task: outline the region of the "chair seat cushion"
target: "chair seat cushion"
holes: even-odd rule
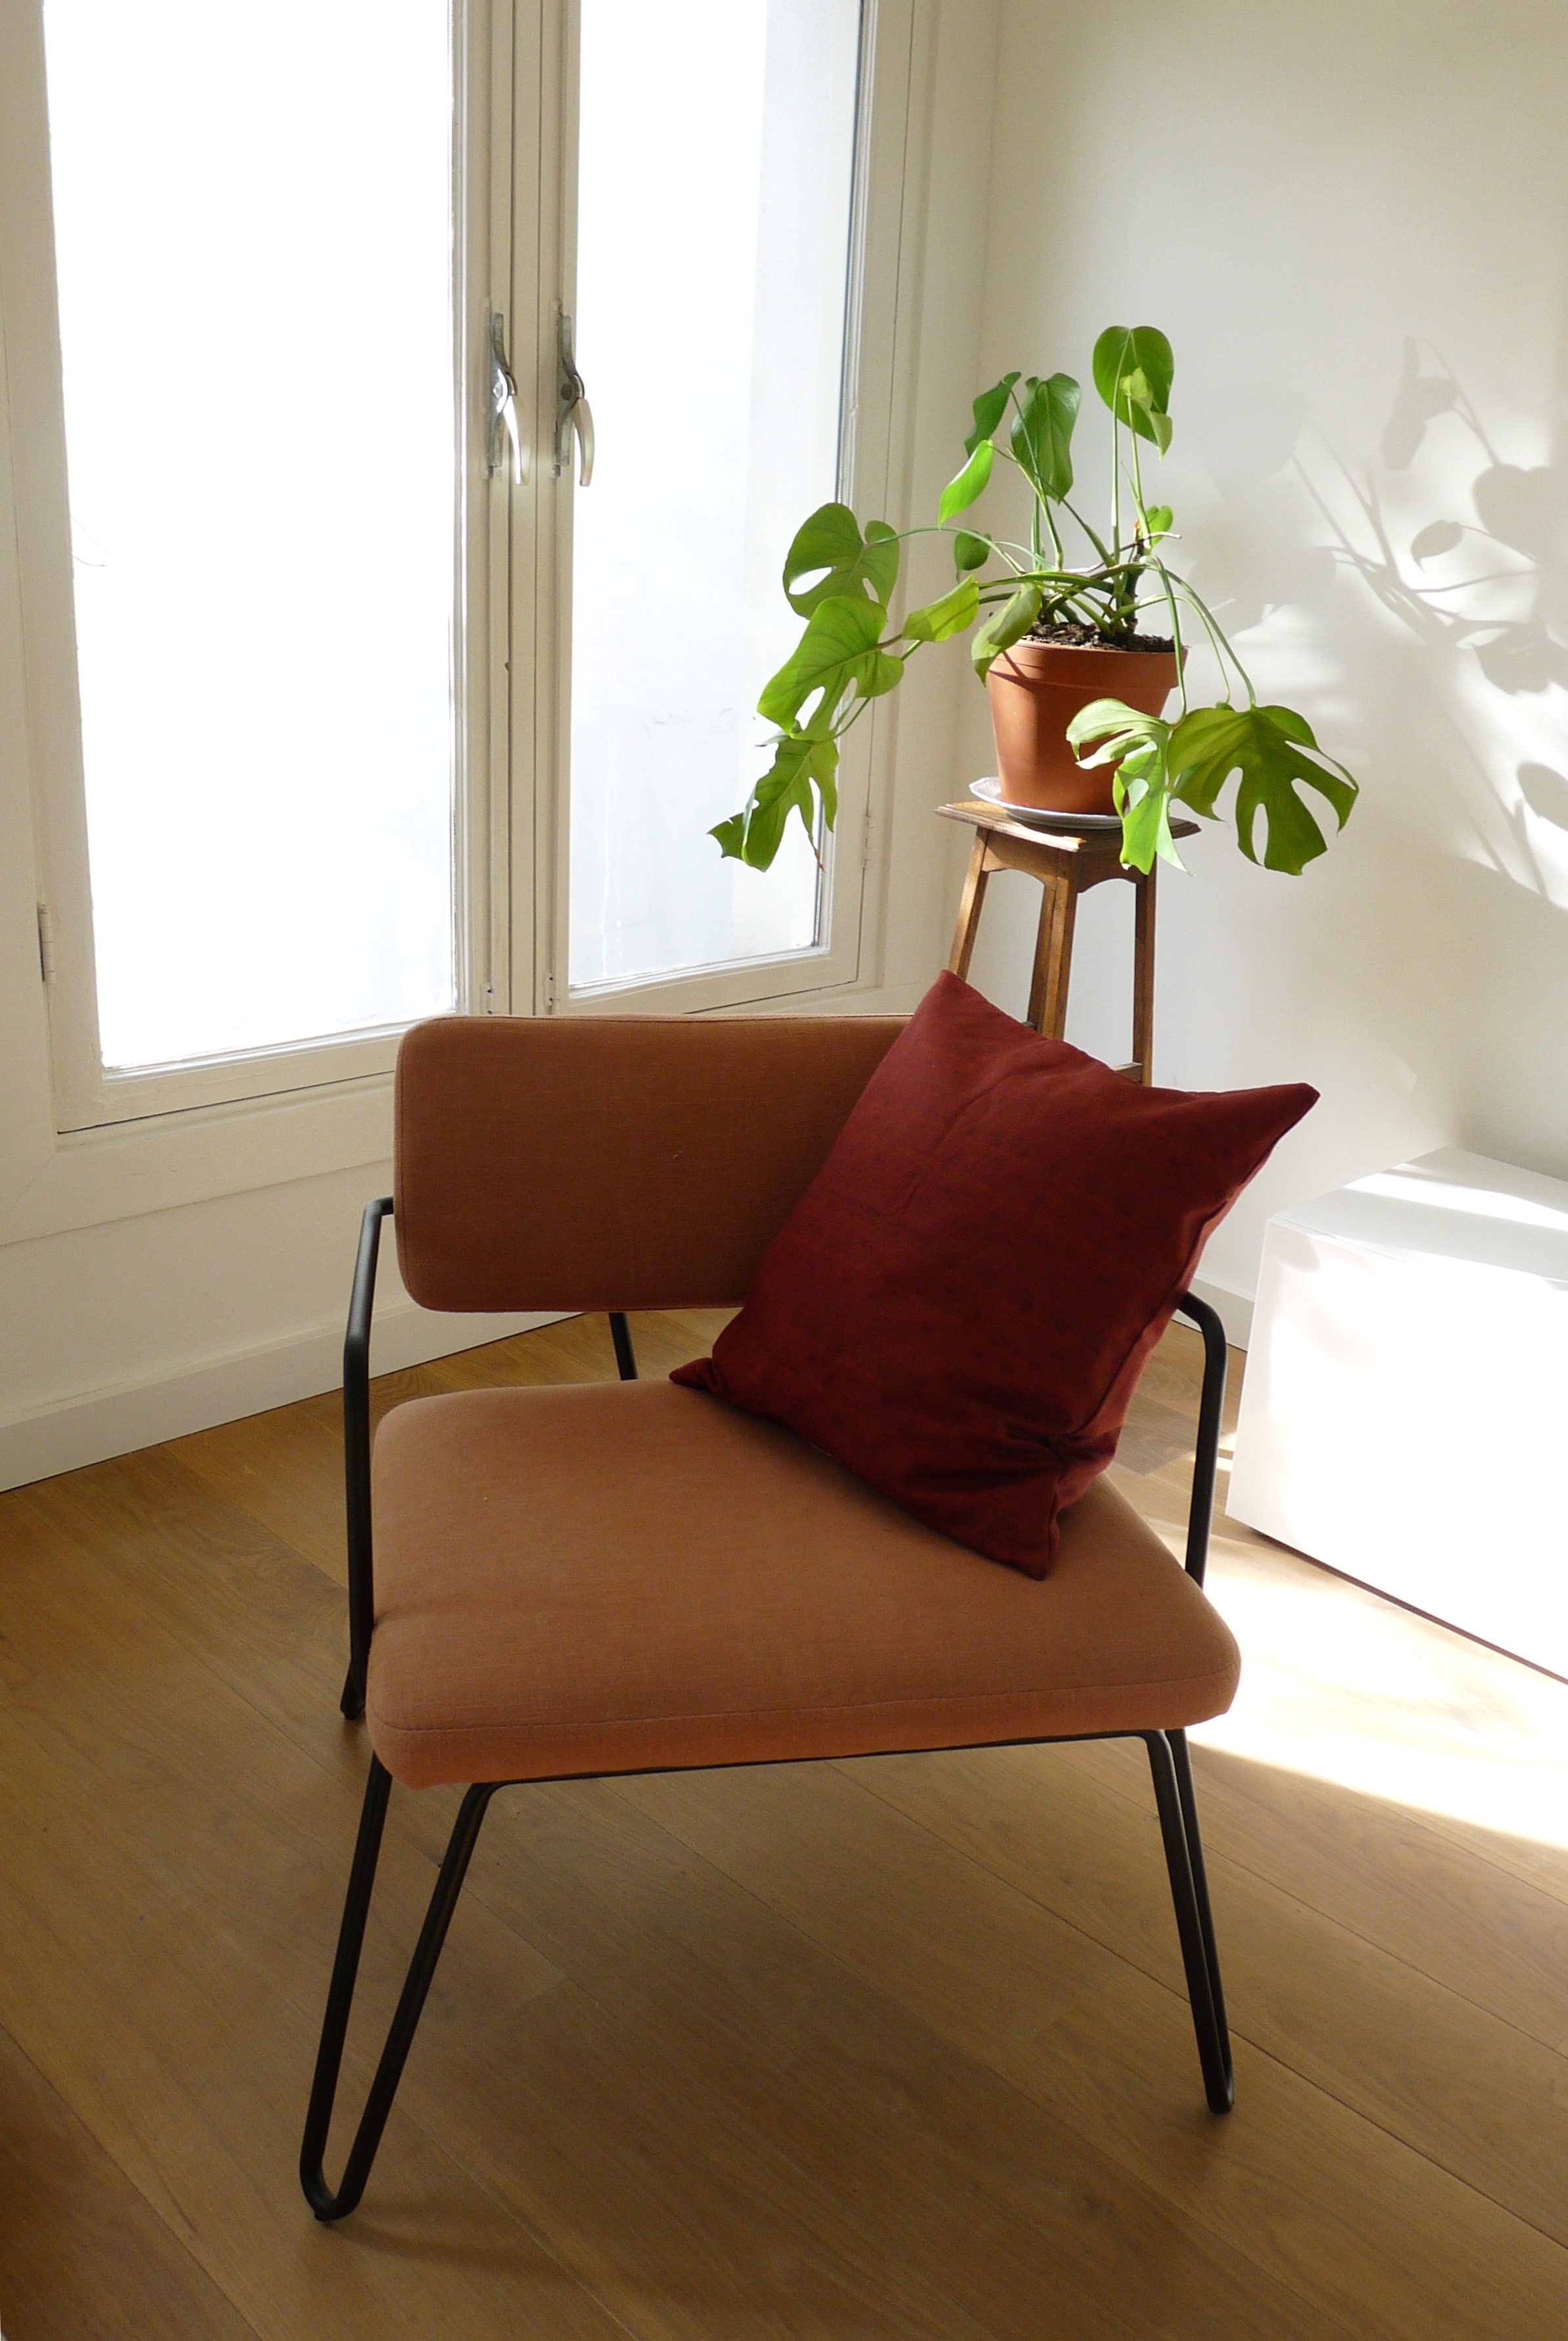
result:
[[[373,1455],[376,1613],[366,1705],[373,1748],[394,1778],[411,1786],[736,1764],[1184,1726],[1224,1711],[1235,1693],[1239,1657],[1227,1629],[1156,1536],[1104,1479],[1062,1517],[1059,1556],[1047,1580],[1000,1569],[921,1523],[784,1429],[665,1381],[467,1392],[406,1402],[382,1420]]]

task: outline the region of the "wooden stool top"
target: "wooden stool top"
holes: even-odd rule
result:
[[[967,823],[986,834],[989,842],[1018,843],[1043,850],[1053,858],[1070,856],[1081,861],[1111,861],[1120,865],[1122,837],[1120,828],[1046,829],[1017,820],[1005,805],[975,799],[938,806],[938,816]],[[1170,825],[1173,837],[1179,838],[1196,834],[1199,824],[1189,817],[1172,815]]]

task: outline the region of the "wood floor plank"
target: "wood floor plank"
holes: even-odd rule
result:
[[[947,2289],[993,2331],[1023,2339],[1037,2330],[1043,2300],[1072,2304],[1061,2328],[1076,2335],[1136,2331],[1249,2341],[1255,2334],[1328,2336],[1345,2330],[1116,2167],[1094,2145],[940,2037],[727,1878],[626,1807],[608,1783],[517,1789],[498,1799],[470,1889],[519,1926],[624,2037],[632,2071],[656,2057],[669,2078],[633,2094],[633,2117],[648,2118],[661,2097],[699,2091],[710,2117],[759,2134],[853,2217],[864,2259]],[[530,2212],[567,2249],[537,2201]],[[614,2127],[612,2090],[600,2118]]]
[[[1208,1862],[1233,2030],[1560,2243],[1568,2246],[1568,2061],[1531,2037],[1216,1849],[1211,1841]],[[901,1813],[1179,1994],[1184,1984],[1141,1748],[1107,1777],[1092,1769],[1087,1748],[970,1755],[933,1765],[896,1759],[857,1767],[855,1778]],[[1207,1818],[1216,1758],[1201,1749],[1196,1758],[1200,1805]],[[1058,1767],[1078,1775],[1072,1795],[1063,1796]]]
[[[1568,1905],[1533,1880],[1491,1860],[1490,1833],[1434,1828],[1426,1814],[1200,1743],[1194,1755],[1202,1778],[1205,1842],[1211,1854],[1318,1910],[1345,1929],[1548,2047],[1556,2048],[1568,2030]],[[1138,1796],[1144,1787],[1136,1756],[1085,1748],[1067,1755],[1074,1768]]]
[[[602,2341],[620,2330],[531,2234],[402,2109],[394,2108],[382,2151],[376,2201],[355,2227],[352,2252],[305,2213],[293,2169],[316,2027],[281,1996],[269,1971],[246,1957],[237,1933],[217,1935],[207,1913],[148,1877],[104,1831],[94,1804],[29,1778],[25,1748],[8,1736],[5,1761],[20,1771],[51,1846],[48,1868],[0,1874],[0,2020],[265,2341],[332,2336],[512,2335],[523,2317],[532,2331]],[[368,2070],[359,2056],[345,2073],[345,2090],[363,2092]]]
[[[1070,2121],[1093,2144],[1331,2316],[1393,2341],[1553,2332],[1568,2307],[1568,2252],[1275,2060],[1256,2053],[1238,2055],[1238,2114],[1220,2124],[1203,2115],[1184,1999],[1118,1957],[1106,1959],[1100,1985],[1034,2024],[1012,1987],[1005,1947],[1019,1922],[1017,1889],[886,1806],[833,1766],[628,1782],[619,1790],[865,1977],[876,1977],[934,2028]],[[946,1768],[945,1758],[880,1759],[867,1768]],[[1458,2300],[1478,2263],[1485,2269],[1484,2297]],[[941,1911],[940,1944],[930,1949],[930,1912]],[[1158,1877],[1158,1845],[1148,1843],[1147,1869]],[[1053,1939],[1063,1922],[1041,1908]],[[1044,1765],[1056,1750],[1024,1758]],[[955,1963],[969,1966],[956,1987]]]
[[[8,2036],[0,2031],[0,2320],[12,2341],[253,2341],[253,2331]]]
[[[327,1402],[290,1406],[174,1440],[157,1451],[198,1477],[228,1502],[266,1528],[339,1584],[347,1584],[341,1402],[335,1396]]]

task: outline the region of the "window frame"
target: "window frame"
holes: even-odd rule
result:
[[[569,984],[571,527],[578,486],[551,475],[556,305],[571,311],[575,268],[575,136],[579,0],[555,0],[547,23],[541,79],[555,144],[541,158],[535,443],[541,451],[530,619],[514,624],[513,672],[529,678],[513,715],[514,741],[532,740],[534,821],[529,852],[514,860],[514,900],[531,886],[533,933],[514,938],[512,998],[541,1014],[697,1013],[835,1005],[879,981],[883,878],[877,846],[891,784],[897,711],[878,702],[846,742],[840,765],[839,820],[826,845],[818,942],[800,951],[576,989]],[[912,388],[910,220],[924,184],[917,106],[918,0],[863,0],[838,495],[859,511],[895,513],[903,503],[899,417]]]
[[[16,535],[25,613],[24,656],[56,1130],[64,1136],[250,1101],[274,1101],[391,1076],[402,1022],[120,1071],[104,1067],[99,1043],[88,841],[84,800],[41,0],[7,0],[7,53],[18,69],[17,140],[0,185],[0,265],[5,276],[12,432],[28,453],[16,466]],[[452,65],[453,362],[457,433],[453,540],[453,913],[457,1007],[483,1006],[491,950],[489,851],[492,533],[504,521],[504,486],[486,472],[488,315],[505,300],[511,232],[510,0],[451,0]]]

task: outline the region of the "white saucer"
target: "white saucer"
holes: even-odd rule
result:
[[[970,795],[1006,811],[1009,817],[1024,825],[1048,831],[1085,832],[1119,832],[1123,826],[1120,814],[1071,813],[1011,803],[1001,797],[999,781],[993,777],[976,780],[970,786]]]

